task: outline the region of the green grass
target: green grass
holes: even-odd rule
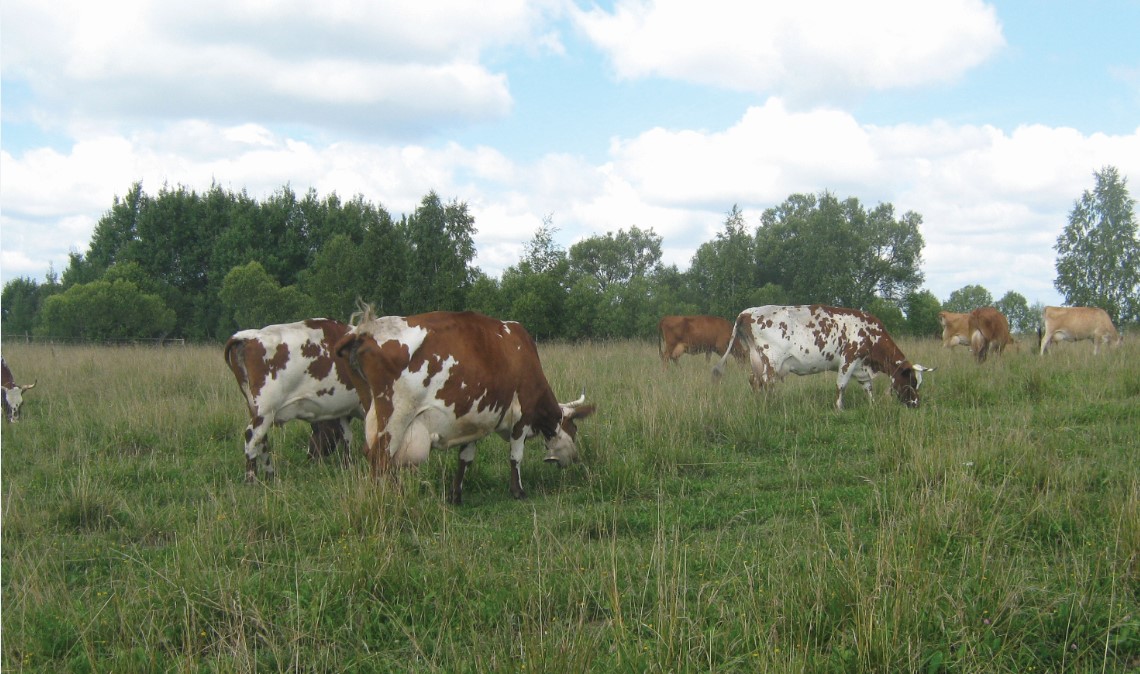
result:
[[[1065,345],[1041,359],[1029,347],[978,367],[965,350],[943,351],[936,342],[902,342],[910,358],[939,369],[926,377],[920,410],[903,409],[878,377],[874,401],[850,386],[842,414],[834,411],[834,376],[792,377],[766,394],[754,395],[734,362],[718,385],[700,356],[662,372],[654,344],[628,342],[541,346],[546,371],[560,399],[575,398],[582,386],[600,411],[580,426],[582,463],[562,471],[542,463],[536,446],[522,464],[527,501],[509,497],[506,444],[495,436],[482,442],[459,508],[444,503],[455,452],[441,452],[398,483],[372,483],[359,453],[361,425],[357,423],[352,464],[310,461],[305,454],[307,425],[291,424],[271,434],[279,478],[270,484],[243,485],[244,404],[217,347],[111,349],[7,344],[3,353],[22,381],[38,379],[19,423],[2,428],[3,671],[672,672],[1114,672],[1140,668],[1140,347],[1134,340],[1095,359],[1088,344]]]

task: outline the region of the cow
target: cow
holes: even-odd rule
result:
[[[458,447],[458,468],[448,498],[453,504],[461,504],[464,473],[474,460],[476,442],[494,431],[510,443],[510,492],[516,499],[526,498],[519,472],[525,440],[540,434],[546,441],[546,461],[565,467],[577,460],[576,421],[592,415],[595,405],[585,405],[585,395],[572,403],[559,404],[543,372],[535,342],[520,323],[502,321],[474,312],[433,312],[411,316],[374,317],[371,307],[365,307],[355,328],[336,345],[335,352],[350,364],[351,376],[365,410],[365,452],[370,462],[373,480],[396,466],[410,466],[425,462],[431,448]]]
[[[838,371],[836,409],[842,411],[844,389],[853,375],[870,397],[872,393],[872,377],[877,372],[890,376],[895,394],[906,407],[917,408],[920,401],[918,392],[923,373],[935,369],[910,363],[893,341],[878,318],[858,310],[813,304],[793,306],[770,305],[746,309],[739,314],[734,325],[733,341],[742,341],[748,352],[752,368],[750,382],[754,390],[759,390],[789,374],[806,375],[827,371]],[[714,379],[720,377],[727,357],[726,353],[713,370]]]
[[[2,379],[2,404],[5,421],[16,422],[20,419],[20,412],[23,400],[23,393],[35,387],[38,381],[31,384],[21,385],[16,384],[14,376],[4,359],[0,356],[0,379]]]
[[[942,338],[943,348],[949,349],[957,345],[970,345],[969,318],[970,314],[941,311],[938,315],[938,319],[943,328]]]
[[[702,315],[695,316],[664,316],[659,323],[659,353],[664,370],[670,362],[676,364],[681,356],[686,353],[694,354],[706,353],[706,362],[713,351],[719,356],[725,353],[732,336],[733,324],[721,317]],[[738,360],[744,361],[743,349],[738,346],[734,353]]]
[[[1093,342],[1094,355],[1098,354],[1100,343],[1118,347],[1123,341],[1123,336],[1118,333],[1107,313],[1102,309],[1094,307],[1066,307],[1046,306],[1043,311],[1043,328],[1037,329],[1040,342],[1040,355],[1044,355],[1049,345],[1054,341],[1078,341],[1087,339]]]
[[[309,457],[318,458],[351,444],[351,418],[363,418],[363,411],[346,363],[333,357],[333,346],[351,329],[348,324],[325,318],[315,318],[293,323],[270,325],[260,329],[249,329],[234,333],[225,344],[224,357],[247,403],[250,421],[244,432],[247,482],[256,482],[259,464],[263,467],[267,478],[273,478],[274,469],[269,452],[268,435],[270,428],[297,419],[309,422],[312,430],[309,446]]]
[[[978,363],[984,363],[991,349],[1000,356],[1005,347],[1016,342],[1010,335],[1008,319],[994,307],[981,307],[970,312],[968,323],[971,349]]]

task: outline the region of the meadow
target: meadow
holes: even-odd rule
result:
[[[1063,345],[1043,359],[1027,346],[978,366],[963,347],[944,352],[936,340],[900,340],[910,359],[938,369],[924,378],[921,409],[904,409],[878,376],[872,401],[853,383],[843,412],[834,411],[834,376],[792,377],[764,395],[751,392],[743,368],[730,361],[724,379],[713,384],[704,356],[689,356],[663,372],[653,343],[540,344],[545,370],[560,399],[575,398],[582,386],[599,412],[579,425],[582,462],[563,471],[543,463],[539,444],[530,444],[521,475],[529,498],[516,502],[508,492],[507,444],[495,436],[482,441],[459,507],[444,502],[456,453],[436,451],[428,463],[392,482],[372,482],[360,453],[361,423],[347,461],[307,459],[307,424],[293,423],[270,435],[279,477],[271,482],[246,486],[240,435],[249,418],[218,346],[100,348],[7,343],[3,353],[21,383],[36,380],[19,423],[2,427],[2,665],[4,672],[1121,672],[1140,668],[1140,340],[1093,358],[1090,344]]]

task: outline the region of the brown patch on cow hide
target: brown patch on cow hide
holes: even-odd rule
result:
[[[313,359],[319,357],[322,352],[322,345],[307,339],[301,346],[300,350],[302,355],[307,359]]]
[[[277,373],[285,368],[289,361],[289,346],[284,343],[277,345],[272,358],[266,361],[268,368],[269,377],[276,378]]]
[[[270,374],[261,366],[265,361],[266,350],[260,340],[248,340],[243,343],[241,357],[246,366],[243,370],[248,377],[248,388],[255,401],[259,396]]]

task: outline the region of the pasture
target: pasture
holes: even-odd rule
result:
[[[218,346],[157,349],[5,344],[4,354],[20,381],[38,380],[18,424],[4,426],[2,438],[2,667],[4,671],[609,672],[1107,672],[1140,668],[1140,343],[1134,338],[1094,359],[1089,342],[1063,345],[1041,359],[1030,344],[978,366],[963,347],[945,352],[938,341],[899,340],[910,360],[939,368],[924,379],[922,408],[906,410],[877,376],[873,403],[858,386],[848,387],[845,412],[834,411],[834,376],[791,377],[764,396],[751,393],[743,369],[731,359],[721,383],[713,384],[704,357],[690,356],[663,372],[654,343],[540,344],[547,376],[560,399],[574,398],[583,385],[599,412],[579,426],[583,462],[565,470],[543,464],[539,441],[530,444],[521,475],[530,498],[515,502],[507,488],[507,444],[496,436],[483,440],[459,507],[444,503],[456,453],[440,451],[396,485],[372,482],[359,452],[363,425],[356,421],[351,465],[306,458],[307,425],[296,423],[271,432],[277,481],[245,486],[240,434],[249,418]]]

